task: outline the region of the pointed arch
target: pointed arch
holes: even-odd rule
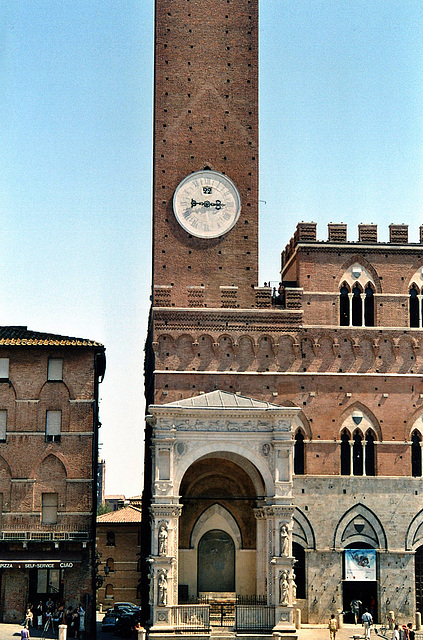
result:
[[[364,284],[369,281],[373,283],[376,293],[382,293],[382,289],[380,279],[376,270],[370,262],[361,254],[355,254],[343,263],[338,271],[338,275],[334,280],[335,284],[337,281],[341,286],[341,283],[348,283],[352,286],[355,282],[360,281],[362,287],[364,288]],[[352,269],[357,265],[362,268],[359,275]]]
[[[215,529],[221,530],[228,534],[233,540],[237,550],[242,548],[242,534],[239,526],[235,519],[228,509],[217,503],[215,503],[206,509],[195,522],[191,532],[190,541],[190,549],[197,548],[199,542],[202,537],[207,531]]]
[[[407,530],[405,538],[405,551],[415,551],[419,547],[423,545],[423,508],[415,515],[410,524]]]
[[[307,516],[297,507],[296,507],[293,514],[293,530],[292,539],[306,549],[316,550],[316,541],[313,528]]]
[[[376,436],[377,440],[382,441],[382,433],[379,422],[374,414],[367,406],[362,403],[357,401],[348,406],[340,415],[340,423],[339,432],[342,433],[342,430],[346,428],[352,435],[356,428],[359,427],[364,435],[371,428]]]
[[[345,549],[348,545],[364,543],[370,545],[375,548],[387,550],[387,538],[383,527],[380,521],[373,511],[363,504],[358,503],[345,512],[335,528],[334,537],[334,549],[340,550]]]

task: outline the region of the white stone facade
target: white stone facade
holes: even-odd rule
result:
[[[153,429],[152,447],[153,477],[151,516],[150,598],[152,631],[164,632],[172,630],[171,608],[178,604],[178,584],[188,584],[191,593],[198,595],[198,568],[196,560],[200,541],[209,531],[221,531],[232,540],[235,551],[235,572],[234,593],[266,596],[267,604],[275,606],[277,628],[294,630],[295,580],[293,565],[292,544],[293,514],[294,508],[292,496],[293,446],[292,430],[295,418],[299,410],[292,407],[281,407],[222,392],[211,393],[171,404],[150,406],[148,419]],[[228,461],[247,474],[254,488],[255,548],[244,549],[241,530],[236,518],[218,499],[205,509],[190,528],[190,548],[180,549],[178,544],[180,522],[184,517],[184,497],[181,493],[181,484],[186,473],[199,460],[207,470],[207,465],[219,465],[219,461]]]

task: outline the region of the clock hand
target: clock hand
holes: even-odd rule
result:
[[[198,202],[193,199],[191,199],[191,208],[192,208],[198,205],[199,206],[203,206],[206,208],[212,207],[216,207],[216,210],[219,210],[225,206],[226,206],[224,202],[223,204],[219,199],[218,201],[217,199],[215,203],[209,201],[199,202]]]

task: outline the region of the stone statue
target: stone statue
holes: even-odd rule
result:
[[[288,576],[286,571],[282,571],[280,575],[279,584],[279,596],[280,604],[284,606],[289,605],[289,584],[287,578]]]
[[[289,554],[289,536],[288,529],[286,524],[282,524],[280,528],[280,556],[288,556]]]
[[[158,537],[158,541],[159,555],[163,556],[167,556],[168,542],[168,533],[165,524],[161,524],[159,530]]]
[[[167,579],[164,571],[161,571],[158,580],[158,605],[165,606],[167,605],[167,590],[168,586],[167,583]]]

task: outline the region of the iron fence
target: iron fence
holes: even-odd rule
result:
[[[235,631],[253,631],[258,632],[271,631],[275,625],[275,607],[266,605],[236,605],[235,610]]]
[[[197,631],[208,631],[210,628],[210,607],[207,605],[179,605],[171,607],[172,625],[176,631],[182,631],[186,632]]]

